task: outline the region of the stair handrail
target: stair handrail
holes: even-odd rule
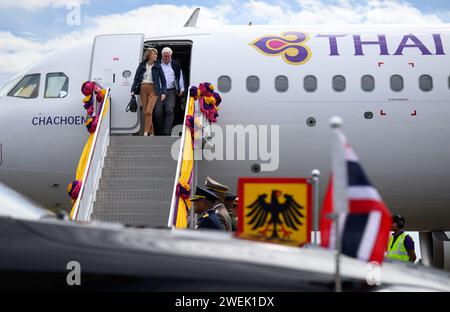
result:
[[[85,168],[81,182],[81,189],[70,214],[70,219],[77,221],[89,221],[94,201],[100,178],[101,171],[109,142],[110,136],[111,111],[110,107],[111,103],[110,94],[110,88],[107,88],[102,104],[96,129],[87,160],[87,164]]]
[[[192,102],[190,94],[191,86],[189,86],[188,93],[186,99],[185,113],[184,115],[182,127],[183,127],[182,133],[180,141],[180,146],[178,152],[177,166],[175,175],[174,184],[171,203],[170,207],[170,211],[168,221],[168,227],[171,228],[176,227],[176,218],[177,218],[176,214],[178,201],[177,194],[177,189],[181,173],[181,169],[183,161],[183,153],[185,145],[185,140],[187,133],[191,136],[189,126],[186,126],[186,121],[189,114],[191,104],[193,105],[192,110],[192,115],[196,116],[195,115],[195,102]]]
[[[193,228],[194,213],[190,197],[196,177],[196,173],[198,161],[202,156],[203,147],[210,142],[212,134],[212,122],[216,122],[218,115],[217,111],[221,101],[220,95],[214,91],[214,86],[208,82],[200,83],[198,87],[194,86],[189,86],[189,95],[186,106],[182,134],[180,145],[178,152],[178,159],[168,223],[168,227],[187,228],[190,220],[190,227]],[[191,143],[190,150],[186,146],[186,141]],[[186,156],[193,157],[184,162]],[[186,135],[189,130],[189,136]]]

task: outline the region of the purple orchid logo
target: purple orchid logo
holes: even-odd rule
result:
[[[300,65],[306,63],[310,58],[312,54],[310,48],[304,45],[309,38],[308,33],[290,31],[292,32],[284,32],[281,36],[273,35],[259,37],[259,38],[250,43],[257,51],[265,55],[272,56],[276,56],[281,55],[285,62],[292,65]]]

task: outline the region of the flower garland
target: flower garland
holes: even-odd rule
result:
[[[192,115],[187,115],[186,118],[185,125],[189,128],[192,139],[192,143],[194,144],[194,139],[195,139],[194,135],[195,131],[195,121],[194,123],[195,117]]]
[[[81,91],[85,97],[83,100],[84,105],[82,106],[86,109],[88,116],[93,116],[95,112],[94,111],[94,98],[95,96],[95,100],[99,103],[103,103],[103,100],[106,93],[106,90],[102,88],[94,82],[92,81],[85,81],[81,87]],[[97,114],[101,110],[101,106],[99,106]]]
[[[177,185],[176,193],[176,197],[177,196],[187,200],[188,199],[190,198],[190,187],[189,183],[184,183],[180,181]]]
[[[194,154],[195,142],[201,141],[202,131],[201,115],[196,115],[194,111],[195,103],[198,99],[200,110],[203,115],[208,121],[213,123],[217,121],[219,106],[222,100],[219,94],[213,90],[215,90],[214,86],[207,82],[203,82],[198,87],[192,86],[189,90],[189,102],[187,108],[186,119],[183,125],[190,131],[190,135],[186,134],[184,140],[184,146],[182,154],[182,162],[180,176],[176,188],[176,199],[173,224],[176,228],[187,228],[188,225],[189,211],[192,207],[192,202],[190,201],[191,191],[191,184],[193,176],[194,162]]]
[[[200,94],[198,98],[200,109],[201,111],[209,122],[213,123],[217,122],[217,117],[219,116],[218,112],[220,103],[222,102],[220,95],[216,92],[214,92],[215,89],[213,85],[207,82],[199,84],[198,91]]]
[[[97,116],[93,116],[88,118],[85,124],[87,129],[90,134],[93,134],[96,130],[99,119],[99,117]]]
[[[85,123],[87,131],[91,134],[82,153],[78,166],[76,179],[69,184],[67,188],[67,192],[74,204],[77,199],[82,186],[82,172],[83,174],[87,158],[93,139],[92,135],[96,131],[99,120],[99,112],[101,112],[102,107],[105,95],[107,90],[102,88],[93,81],[87,81],[82,84],[81,89],[82,94],[85,96],[83,100],[83,106],[89,117]],[[99,104],[97,113],[95,110],[94,100]]]
[[[77,199],[81,188],[82,182],[78,180],[73,180],[68,186],[67,191],[72,200],[74,201]]]

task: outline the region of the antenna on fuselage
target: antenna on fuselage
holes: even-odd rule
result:
[[[187,21],[184,26],[185,27],[196,27],[196,25],[198,18],[200,10],[200,8],[196,8]]]

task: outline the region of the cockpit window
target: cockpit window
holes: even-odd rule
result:
[[[40,74],[31,74],[23,77],[20,81],[8,94],[8,96],[14,97],[29,98],[35,98],[38,96],[40,80]]]
[[[18,77],[8,82],[2,87],[0,89],[0,98],[6,95],[10,89],[23,77]]]
[[[59,72],[57,73],[48,73],[46,76],[45,93],[44,97],[47,98],[62,98],[66,97],[68,93],[68,89],[69,79],[64,73]]]

